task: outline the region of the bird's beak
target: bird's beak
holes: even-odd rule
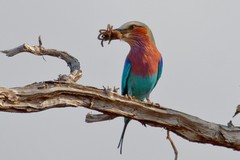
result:
[[[113,40],[117,40],[120,39],[120,41],[123,37],[123,30],[118,28],[117,29],[113,29],[111,36],[112,41]]]
[[[126,29],[117,28],[117,29],[112,30],[117,32],[117,36],[121,38],[118,39],[124,39],[122,40],[129,38],[130,33],[128,33],[130,32]]]
[[[108,44],[113,40],[122,40],[126,41],[128,38],[129,34],[127,30],[125,29],[120,28],[112,29],[112,26],[108,25],[107,30],[105,29],[101,29],[99,30],[100,34],[98,35],[98,39],[101,40],[101,44],[103,47],[103,42],[105,41],[109,41]]]

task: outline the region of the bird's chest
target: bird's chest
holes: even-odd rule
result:
[[[131,73],[133,73],[138,76],[147,77],[148,77],[157,73],[158,71],[158,69],[159,57],[152,54],[142,54],[144,55],[139,55],[131,58],[131,60],[130,60],[132,65],[131,69]],[[134,56],[133,54],[132,56]]]
[[[137,98],[142,100],[148,97],[150,93],[154,87],[157,81],[158,67],[159,62],[160,60],[160,56],[159,52],[155,51],[151,51],[147,50],[150,51],[146,54],[142,54],[139,52],[135,52],[131,53],[128,55],[128,59],[131,63],[131,67],[128,79],[127,80],[128,95],[134,96]]]

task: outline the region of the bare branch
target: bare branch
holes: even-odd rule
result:
[[[167,130],[167,139],[169,140],[172,147],[174,151],[175,155],[175,160],[179,159],[178,158],[178,151],[173,141],[170,136],[170,132],[171,131]]]
[[[101,115],[95,117],[90,114],[90,120],[101,121],[107,119],[112,119],[118,116],[125,116],[151,126],[158,127],[162,127],[192,142],[205,143],[231,148],[235,150],[240,150],[240,128],[232,126],[230,127],[205,121],[199,118],[154,104],[140,101],[122,96],[114,92],[110,94],[106,93],[103,89],[96,89],[98,88],[84,86],[73,83],[54,81],[47,81],[49,82],[35,83],[24,87],[12,88],[11,89],[5,88],[0,88],[0,111],[11,112],[18,112],[22,113],[37,112],[52,108],[75,107],[81,106],[90,109],[98,111],[110,115],[108,116]],[[88,116],[86,121],[89,121]]]
[[[40,35],[38,40],[39,42],[39,46],[33,46],[26,43],[23,44],[18,47],[12,49],[1,51],[1,52],[6,54],[6,56],[11,57],[23,52],[27,52],[31,53],[35,55],[41,56],[46,55],[56,57],[62,59],[66,62],[70,69],[70,74],[68,75],[59,75],[59,76],[58,80],[61,81],[76,82],[79,78],[80,79],[82,75],[82,71],[80,69],[80,64],[78,60],[74,57],[68,54],[67,52],[55,50],[56,49],[46,49],[43,47],[42,46],[42,41]]]
[[[39,83],[35,83],[22,87],[11,88],[11,89],[0,87],[0,111],[9,112],[25,113],[36,112],[54,108],[75,107],[81,106],[89,109],[98,111],[104,114],[88,114],[86,117],[86,122],[91,123],[114,119],[119,116],[127,117],[139,121],[140,123],[149,125],[155,127],[161,127],[167,129],[168,136],[167,136],[175,152],[175,160],[177,157],[177,150],[170,136],[170,131],[192,142],[206,143],[229,148],[240,151],[240,128],[233,125],[230,121],[227,126],[213,123],[205,121],[197,117],[184,113],[163,107],[157,104],[139,101],[135,99],[122,96],[116,93],[118,88],[111,89],[111,88],[98,89],[93,87],[82,86],[75,83],[82,75],[82,71],[80,69],[80,64],[78,60],[66,52],[53,49],[46,49],[41,45],[43,45],[41,37],[38,38],[39,46],[33,46],[26,43],[18,47],[9,50],[1,51],[10,57],[11,57],[23,52],[28,52],[40,56],[46,55],[64,59],[70,68],[70,75],[60,75],[57,81],[48,81]],[[103,31],[105,36],[103,37],[102,41],[106,40],[107,37],[114,38],[113,34],[107,32],[113,32],[109,25],[109,30]],[[239,106],[234,116],[240,112]]]

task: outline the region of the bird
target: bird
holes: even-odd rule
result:
[[[139,100],[143,101],[146,100],[150,102],[149,96],[152,91],[156,85],[162,73],[163,64],[163,60],[161,54],[158,50],[156,46],[154,38],[152,32],[149,27],[145,24],[141,22],[137,21],[131,21],[124,24],[118,28],[114,29],[113,32],[116,36],[112,39],[118,39],[122,40],[126,42],[130,45],[130,50],[125,60],[122,76],[121,89],[121,94],[126,95],[130,97],[134,97]],[[126,129],[131,119],[124,117],[124,125],[118,146],[120,149],[120,154],[122,154],[122,150],[124,137]]]

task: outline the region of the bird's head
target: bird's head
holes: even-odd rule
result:
[[[124,41],[128,43],[130,46],[137,45],[145,45],[142,43],[153,43],[155,46],[155,43],[153,35],[151,31],[147,25],[141,22],[135,21],[131,21],[124,24],[120,27],[115,29],[113,29],[113,40],[115,39],[119,39]]]

